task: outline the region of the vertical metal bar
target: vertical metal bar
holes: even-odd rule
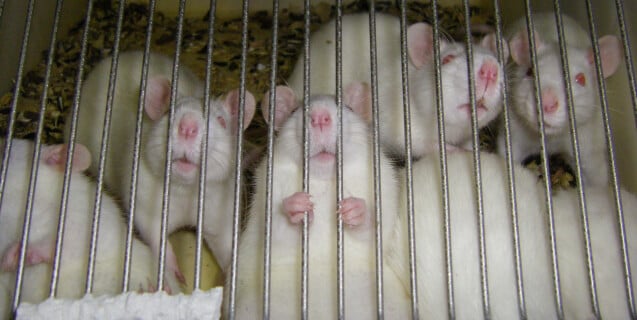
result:
[[[310,25],[311,21],[310,4],[310,0],[304,0],[304,73],[303,96],[303,121],[302,125],[303,131],[303,177],[302,188],[304,192],[309,194],[310,190],[309,171],[309,160],[310,138],[309,132],[310,100]],[[304,214],[302,229],[301,263],[302,267],[301,280],[301,316],[302,320],[307,320],[308,316],[308,292],[309,256],[309,216],[306,211]]]
[[[271,110],[268,115],[269,119],[267,146],[266,198],[265,217],[264,266],[263,275],[264,279],[263,312],[263,318],[266,320],[270,319],[271,261],[272,223],[272,213],[273,163],[274,159],[273,155],[274,141],[274,125],[276,110],[276,82],[278,66],[277,60],[278,50],[278,34],[279,12],[279,0],[273,0],[273,18],[272,41],[272,52],[270,64],[271,66],[270,80],[269,103]]]
[[[372,126],[373,142],[372,147],[373,155],[374,189],[374,201],[376,225],[375,235],[376,243],[376,276],[377,306],[377,319],[384,319],[384,297],[383,266],[382,211],[382,188],[380,160],[381,154],[380,143],[378,85],[377,41],[376,34],[376,20],[375,1],[370,1],[369,16],[370,44],[371,83],[372,95]]]
[[[523,279],[519,230],[519,224],[516,192],[514,168],[514,161],[512,157],[511,147],[511,130],[508,97],[508,85],[507,72],[502,72],[503,82],[502,81],[503,88],[503,110],[505,145],[505,154],[508,186],[509,188],[509,200],[511,208],[512,227],[513,237],[514,261],[516,273],[516,280],[519,314],[521,319],[526,320],[527,316]],[[509,45],[505,42],[503,45],[502,22],[502,16],[498,0],[493,0],[496,26],[496,43],[498,60],[501,65],[505,65],[507,59],[504,55],[504,46]]]
[[[39,167],[40,152],[44,123],[46,104],[50,79],[51,70],[55,51],[55,46],[60,14],[62,5],[62,1],[60,0],[56,2],[56,6],[54,14],[54,19],[51,34],[51,39],[48,52],[44,78],[43,89],[40,103],[38,123],[36,133],[32,160],[31,165],[30,182],[28,187],[27,200],[25,214],[30,216],[32,215],[33,207],[34,195],[36,191],[37,182],[37,178]],[[25,243],[22,243],[23,248]]]
[[[237,144],[235,160],[235,178],[234,195],[233,230],[231,268],[230,300],[229,304],[230,310],[230,319],[234,319],[234,315],[236,292],[238,257],[238,242],[240,227],[241,182],[242,180],[242,169],[241,158],[243,147],[243,137],[246,82],[246,67],[248,40],[248,0],[243,0],[242,27],[242,37],[241,41],[242,47],[240,73],[240,80],[239,103],[237,131]]]
[[[475,76],[473,62],[473,50],[471,38],[470,19],[470,9],[468,0],[463,0],[464,9],[466,41],[468,79],[469,97],[471,109],[471,121],[473,144],[473,150],[476,196],[476,200],[478,212],[479,246],[482,295],[483,311],[485,319],[490,319],[490,304],[487,267],[487,259],[485,235],[485,228],[482,185],[482,180],[480,160],[480,151],[479,130],[477,118],[477,114],[475,90]]]
[[[34,152],[32,164],[32,172],[31,179],[33,186],[33,190],[29,185],[28,202],[33,201],[33,194],[35,190],[37,172],[38,168],[37,163],[39,162],[42,137],[44,126],[44,122],[46,106],[46,102],[48,97],[48,90],[50,82],[50,76],[55,54],[55,48],[59,23],[60,19],[63,0],[57,0],[54,15],[54,19],[51,34],[51,38],[47,56],[47,60],[44,79],[42,95],[40,102],[39,117],[35,141]],[[59,257],[54,257],[54,259],[59,260]],[[54,293],[51,290],[51,295]]]
[[[170,184],[172,173],[172,144],[171,134],[173,126],[176,102],[178,93],[178,83],[180,63],[181,45],[183,37],[183,28],[185,9],[185,0],[180,0],[179,7],[175,43],[175,50],[172,74],[169,116],[167,135],[166,159],[164,177],[165,175],[162,203],[162,209],[160,239],[159,266],[157,281],[157,287],[161,290],[164,286],[164,282],[165,262],[168,238],[167,229],[169,209],[170,207]]]
[[[608,103],[606,87],[603,74],[599,45],[597,38],[597,29],[594,20],[592,6],[590,0],[586,0],[586,5],[591,37],[592,45],[595,61],[596,73],[599,87],[598,87],[602,112],[602,116],[606,141],[613,192],[615,203],[615,208],[617,213],[618,225],[620,232],[620,240],[624,272],[627,298],[630,311],[632,317],[637,319],[637,312],[635,308],[635,301],[632,284],[632,278],[626,233],[619,181],[616,165],[616,160],[613,136],[608,113]]]
[[[58,226],[55,250],[55,257],[52,268],[51,295],[53,298],[57,293],[57,285],[59,273],[60,260],[64,234],[69,190],[71,179],[71,160],[74,152],[77,128],[77,120],[78,116],[81,91],[83,80],[84,68],[86,60],[86,53],[88,45],[88,36],[93,7],[93,1],[88,1],[85,19],[85,23],[81,43],[80,57],[74,91],[74,97],[71,112],[70,137],[68,142],[67,159],[65,170],[63,187]]]
[[[535,39],[533,31],[534,29],[532,14],[529,0],[525,0],[525,13],[527,25],[527,30],[532,67],[536,71],[534,74],[534,91],[540,136],[542,164],[545,188],[545,193],[549,224],[549,234],[551,245],[552,266],[554,285],[554,295],[556,306],[557,318],[564,319],[563,305],[562,301],[559,271],[557,255],[557,249],[555,232],[554,217],[551,192],[552,188],[548,166],[548,155],[546,145],[546,138],[543,119],[543,113],[541,97],[541,88],[537,60]]]
[[[336,94],[337,114],[336,157],[336,208],[339,208],[343,198],[343,136],[343,125],[342,121],[343,111],[342,56],[342,0],[336,0],[335,37],[335,48],[336,86],[335,90]],[[345,319],[344,265],[344,258],[343,221],[339,213],[337,216],[337,304],[337,313],[338,319]]]
[[[455,319],[455,305],[453,283],[452,248],[451,237],[451,223],[447,163],[444,112],[444,107],[442,81],[440,57],[440,29],[438,15],[438,4],[437,0],[432,0],[433,20],[433,31],[434,73],[436,93],[436,114],[438,123],[438,135],[440,159],[440,164],[441,186],[444,221],[445,253],[445,261],[447,285],[448,314],[450,319]]]
[[[633,108],[633,111],[635,119],[635,125],[637,129],[637,82],[635,78],[635,71],[632,59],[633,55],[631,50],[630,41],[627,30],[624,13],[625,11],[623,0],[615,0],[615,2],[618,20],[620,33],[622,39],[624,55],[624,62],[626,63],[626,67]],[[637,312],[633,304],[631,307],[633,316],[637,318]]]
[[[635,78],[635,71],[632,59],[632,53],[628,35],[626,29],[624,13],[624,6],[622,0],[616,0],[617,14],[624,52],[625,57],[624,58],[627,68],[627,74],[629,81],[629,90],[630,88],[636,126],[637,129],[637,86]],[[635,300],[632,283],[632,278],[630,264],[630,260],[627,251],[626,231],[623,222],[623,214],[621,201],[618,201],[616,196],[616,206],[618,214],[620,233],[620,240],[622,244],[622,256],[624,263],[625,280],[626,284],[627,292],[626,292],[629,303],[630,312],[632,318],[637,318],[637,310],[635,306]],[[615,187],[615,195],[621,195],[617,190],[616,191],[618,183],[613,182]],[[600,64],[596,61],[597,65]]]
[[[578,137],[571,83],[571,77],[567,53],[566,35],[564,33],[564,28],[559,1],[554,0],[554,6],[560,53],[564,84],[566,91],[572,144],[575,163],[576,178],[578,182],[578,194],[580,202],[580,208],[586,253],[586,258],[589,281],[589,292],[591,301],[592,311],[598,319],[600,314],[597,296],[596,284],[592,251],[585,193],[585,187],[582,182],[582,176],[581,161],[579,149],[579,141]]]
[[[114,97],[116,85],[118,60],[119,56],[119,45],[121,38],[121,32],[123,21],[125,5],[125,0],[120,0],[119,5],[118,18],[114,40],[113,50],[106,105],[103,130],[102,131],[102,141],[100,149],[95,199],[94,206],[91,237],[88,261],[88,266],[86,286],[85,292],[88,294],[92,293],[94,271],[95,269],[95,259],[97,252],[97,244],[99,232],[99,223],[101,215],[101,204],[103,188],[104,170],[110,135],[110,124]]]
[[[27,11],[22,44],[21,42],[20,52],[16,77],[10,109],[9,117],[7,125],[6,134],[1,167],[0,174],[0,190],[4,191],[6,180],[7,170],[14,131],[15,121],[18,101],[21,91],[27,47],[30,34],[31,23],[33,14],[34,0],[29,0]],[[4,192],[0,192],[0,206],[2,203],[2,199]]]
[[[401,0],[400,19],[401,60],[402,80],[402,87],[404,114],[405,153],[406,161],[407,206],[409,253],[410,287],[411,291],[411,297],[412,319],[419,319],[418,305],[416,260],[415,253],[416,249],[415,238],[414,215],[413,192],[412,154],[411,139],[411,120],[410,113],[408,73],[407,37],[406,0]]]
[[[206,132],[202,141],[200,160],[199,192],[198,197],[196,234],[196,241],[194,283],[193,286],[195,290],[199,290],[201,285],[201,264],[203,245],[203,228],[205,207],[206,177],[208,161],[208,149],[210,126],[210,89],[211,85],[212,61],[214,46],[214,29],[216,10],[216,0],[210,0],[207,52],[206,63],[205,85],[203,95],[204,107],[203,112],[203,116],[206,121]]]
[[[145,44],[142,65],[140,81],[140,92],[136,120],[133,153],[133,160],[131,174],[130,198],[129,203],[129,212],[127,224],[126,247],[125,251],[124,272],[122,287],[122,291],[128,291],[130,284],[130,271],[132,255],[132,245],[134,234],[134,221],[136,210],[136,203],[137,187],[141,142],[141,136],[143,124],[144,110],[144,105],[145,99],[149,65],[150,51],[150,47],[152,39],[152,31],[154,23],[155,0],[149,0],[148,22],[146,32]]]

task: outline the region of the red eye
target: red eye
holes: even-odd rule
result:
[[[582,73],[578,73],[575,77],[575,81],[581,86],[585,86],[586,84],[586,78],[584,74]]]
[[[455,55],[451,54],[450,54],[443,57],[442,62],[443,66],[444,65],[452,61],[455,57]]]

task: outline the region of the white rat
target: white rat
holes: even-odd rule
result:
[[[48,297],[52,263],[54,254],[62,192],[67,149],[66,145],[42,145],[33,205],[29,240],[26,250],[25,269],[21,301],[38,302]],[[76,144],[73,156],[69,200],[67,204],[66,223],[62,249],[58,297],[78,298],[83,296],[86,277],[93,217],[91,213],[96,185],[81,173],[91,163],[91,155],[83,145]],[[5,299],[12,299],[15,282],[15,272],[18,262],[24,217],[34,144],[30,141],[13,139],[2,205],[0,212],[0,245],[1,263],[0,280],[5,288]],[[126,234],[126,227],[120,210],[111,196],[104,196],[98,231],[94,288],[94,294],[116,294],[121,292]],[[157,272],[150,248],[135,238],[133,244],[130,285],[131,290],[153,291]],[[166,289],[173,292],[179,290],[176,278],[168,274]],[[11,301],[2,301],[3,305],[10,305]]]
[[[511,56],[516,65],[512,69],[511,83],[512,111],[510,118],[512,137],[512,152],[515,162],[522,162],[529,156],[540,152],[540,138],[534,84],[534,72],[539,75],[547,149],[547,153],[564,153],[569,157],[571,165],[574,165],[567,100],[554,13],[533,14],[535,42],[539,70],[533,71],[532,66],[525,18],[521,19],[509,28],[508,35]],[[590,36],[574,19],[562,15],[563,21],[572,92],[579,142],[580,153],[584,183],[595,185],[606,185],[609,181],[607,153],[601,114],[596,71]],[[621,61],[622,51],[620,43],[616,36],[606,35],[598,39],[603,73],[605,78],[613,74]],[[502,121],[498,143],[498,149],[501,154],[505,154],[504,135],[504,124]]]
[[[344,104],[350,107],[343,109],[343,180],[344,200],[336,206],[336,184],[335,165],[337,110],[333,96],[312,96],[310,103],[310,175],[309,194],[301,191],[303,146],[302,109],[289,87],[276,87],[277,98],[275,124],[280,131],[274,146],[272,234],[271,269],[271,319],[298,319],[300,315],[301,246],[300,241],[303,212],[309,210],[309,317],[314,318],[336,317],[336,233],[337,215],[341,216],[344,222],[345,270],[345,314],[360,320],[375,318],[376,311],[373,171],[371,142],[368,126],[371,117],[370,90],[368,84],[354,83],[344,89]],[[266,162],[262,161],[256,172],[256,192],[250,211],[248,224],[240,239],[236,319],[255,319],[261,317],[262,307],[264,220],[266,184]],[[382,183],[383,239],[387,242],[397,214],[396,199],[397,195],[396,178],[389,162],[382,154],[380,167]],[[385,267],[385,311],[388,318],[401,319],[407,316],[407,295],[393,272]],[[265,99],[263,108],[265,119],[271,110]]]
[[[409,61],[408,65],[411,115],[412,157],[417,158],[438,149],[438,135],[436,111],[436,98],[433,44],[433,28],[425,23],[415,23],[408,27],[407,38]],[[376,14],[379,110],[381,121],[380,125],[381,143],[389,154],[404,158],[405,149],[404,136],[404,120],[401,67],[400,18],[384,14]],[[451,150],[459,148],[471,148],[471,115],[469,101],[467,58],[464,44],[451,42],[440,39],[440,50],[446,141],[446,147]],[[497,116],[501,109],[502,68],[495,56],[495,35],[491,34],[482,39],[479,44],[473,46],[473,62],[476,84],[475,89],[479,127],[483,127]],[[343,85],[356,81],[371,82],[369,13],[342,16],[342,47]],[[332,21],[313,33],[310,40],[311,63],[310,84],[312,94],[335,93],[335,22]],[[288,82],[297,95],[301,96],[303,92],[303,57],[300,57]]]
[[[209,121],[203,118],[203,100],[197,97],[203,96],[204,84],[182,65],[179,72],[177,101],[171,135],[173,149],[169,215],[167,230],[168,234],[182,227],[196,225],[200,157],[203,140],[208,127],[208,160],[203,233],[205,239],[221,267],[225,267],[229,262],[231,250],[231,234],[234,182],[232,173],[235,163],[236,132],[238,126],[239,90],[235,89],[222,98],[211,99]],[[165,56],[150,54],[147,89],[144,108],[143,134],[138,179],[135,225],[143,239],[148,242],[155,253],[159,254],[161,217],[166,154],[168,114],[173,61]],[[142,52],[127,52],[120,55],[111,124],[111,141],[105,167],[105,183],[122,199],[125,206],[129,206],[134,142],[134,134],[139,95],[139,86],[143,56]],[[107,58],[98,64],[83,84],[78,124],[77,141],[84,143],[93,154],[99,154],[111,61]],[[166,253],[166,268],[178,277],[183,284],[184,279],[169,241]],[[254,114],[255,100],[251,93],[246,90],[244,128],[248,126]],[[98,168],[92,165],[91,170],[95,174]]]
[[[419,307],[421,313],[432,319],[447,318],[447,285],[444,248],[444,225],[438,156],[422,158],[413,165],[414,205]],[[471,153],[455,153],[448,156],[448,167],[453,277],[456,319],[479,319],[483,317],[479,257],[478,217],[473,174],[473,159]],[[492,319],[519,319],[516,281],[511,210],[508,198],[509,190],[505,164],[502,158],[493,154],[481,153],[482,183],[485,226],[486,261]],[[527,314],[529,319],[557,319],[554,298],[548,220],[543,187],[530,171],[515,165],[516,190],[522,267]],[[587,200],[599,300],[603,317],[607,319],[622,319],[629,318],[624,285],[616,218],[611,193],[608,189],[590,190]],[[578,198],[573,190],[559,192],[553,199],[562,296],[566,319],[592,319],[592,310],[588,296],[588,281]],[[396,240],[387,261],[406,286],[409,286],[406,222],[401,214],[402,221],[396,224]],[[629,237],[629,255],[637,256],[637,246],[633,235],[637,230],[637,197],[627,192],[623,192],[624,213],[626,217],[626,230]],[[404,187],[401,196],[405,198]]]

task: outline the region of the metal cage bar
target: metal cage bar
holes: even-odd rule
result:
[[[129,212],[127,218],[126,244],[123,281],[122,286],[123,291],[127,291],[130,286],[130,272],[132,257],[132,244],[134,233],[134,220],[136,212],[136,199],[137,193],[139,168],[141,149],[141,138],[143,126],[144,106],[148,76],[150,49],[152,38],[152,34],[154,23],[154,16],[156,5],[156,0],[149,0],[149,6],[148,21],[145,34],[145,41],[140,81],[140,90],[138,107],[136,116],[136,120],[133,149],[133,160],[132,164],[130,192],[131,196],[129,202]]]

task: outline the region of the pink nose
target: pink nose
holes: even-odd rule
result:
[[[311,126],[314,128],[318,128],[321,130],[328,128],[331,124],[331,117],[328,111],[326,110],[316,110],[311,113]]]
[[[558,109],[559,105],[559,103],[556,94],[551,90],[544,90],[541,97],[542,99],[542,103],[543,111],[548,114],[554,113]]]
[[[197,136],[199,127],[197,120],[192,116],[188,115],[184,115],[179,123],[178,133],[180,138],[187,140],[193,139]]]
[[[492,61],[488,61],[484,62],[480,68],[478,75],[479,79],[484,81],[488,83],[496,81],[498,77],[498,65],[496,62]]]

